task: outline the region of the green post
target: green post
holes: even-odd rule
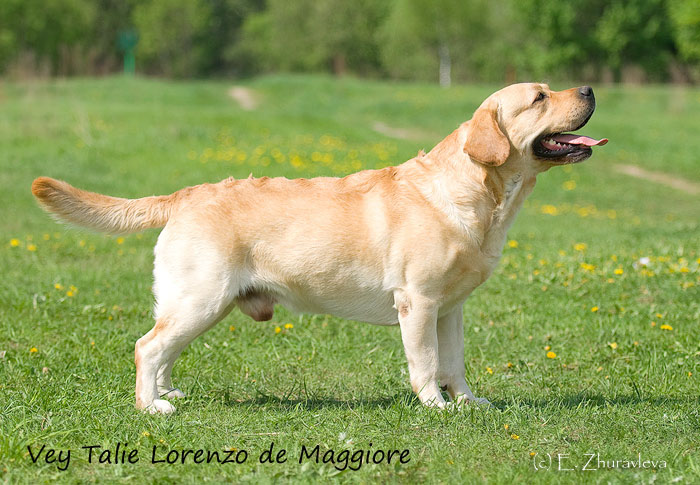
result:
[[[138,33],[133,30],[126,30],[119,33],[118,38],[118,44],[119,50],[123,51],[124,55],[124,73],[127,75],[133,75],[135,72],[135,48],[138,42]]]

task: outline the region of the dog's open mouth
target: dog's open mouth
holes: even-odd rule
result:
[[[554,163],[574,163],[582,161],[590,157],[592,153],[591,147],[605,145],[609,140],[605,138],[598,140],[585,136],[573,134],[554,133],[552,134],[545,134],[537,138],[533,145],[533,153],[538,157]]]

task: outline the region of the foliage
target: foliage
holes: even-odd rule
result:
[[[700,3],[696,0],[669,0],[669,5],[670,17],[675,29],[675,38],[678,48],[684,59],[697,62],[700,61]]]
[[[96,73],[118,69],[120,55],[114,39],[121,30],[136,28],[140,34],[137,62],[139,71],[174,77],[188,77],[286,71],[311,71],[436,81],[440,67],[451,69],[450,76],[459,81],[513,81],[519,79],[645,80],[662,81],[672,79],[696,80],[700,63],[700,5],[697,0],[510,0],[491,2],[484,0],[356,0],[300,0],[292,2],[280,0],[142,0],[6,0],[0,3],[0,73],[33,59],[37,70],[55,74]]]

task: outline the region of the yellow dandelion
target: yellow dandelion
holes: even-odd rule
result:
[[[555,352],[551,351],[548,351],[546,355],[548,359],[553,359],[557,357],[557,355]]]
[[[487,366],[486,371],[489,374],[493,374],[493,372],[492,368],[488,367]]]
[[[612,342],[608,343],[608,345],[610,348],[614,350],[618,348],[618,344],[615,342]]]
[[[658,318],[663,318],[663,315],[659,313],[657,313],[654,315]]]
[[[664,324],[660,326],[660,329],[670,331],[674,330],[672,326],[667,324]]]
[[[511,434],[511,438],[514,440],[518,440],[520,439],[519,435],[515,434]]]
[[[548,351],[552,348],[548,345],[543,348],[545,349],[543,350]]]
[[[512,368],[513,366],[514,365],[510,362],[508,362],[507,365],[508,368]]]
[[[17,247],[21,244],[20,243],[19,239],[13,238],[10,241],[10,246],[13,247]]]
[[[86,245],[86,241],[84,240],[80,240],[78,244],[79,244],[80,247],[84,247]]]
[[[235,330],[235,326],[231,325],[229,328],[230,331],[234,331]]]
[[[536,454],[536,452],[531,452],[528,454],[532,457],[534,457]]]
[[[518,242],[515,240],[509,240],[508,242],[508,246],[511,248],[517,248],[518,246]]]
[[[617,268],[614,270],[614,274],[617,275],[622,275],[624,272],[625,271],[621,268]]]
[[[281,332],[282,331],[281,327],[277,326],[275,328],[275,333],[277,333],[277,334]]]
[[[689,378],[690,377],[693,375],[692,372],[689,371],[688,374]]]
[[[603,367],[601,366],[596,369],[597,372],[601,372],[603,369]]]
[[[94,340],[90,342],[90,345],[92,346],[96,345],[95,344]]]
[[[587,248],[587,244],[583,243],[577,243],[574,245],[574,249],[577,251],[585,251]]]
[[[54,286],[55,289],[60,291],[64,289],[63,285],[59,284],[61,283],[56,283]]]
[[[652,321],[650,325],[653,327],[657,326],[656,325],[656,322],[654,321]]]
[[[148,431],[144,431],[143,433],[142,431],[142,435],[145,437],[149,437],[151,435]]]
[[[289,323],[288,323],[284,325],[284,328],[287,329],[291,329],[293,328],[293,324]]]
[[[31,349],[30,347],[30,353],[34,353],[38,352],[38,349],[36,347],[32,347]]]
[[[556,215],[560,212],[559,211],[556,206],[555,206],[547,204],[540,207],[540,209],[541,213],[549,215]]]
[[[568,180],[563,183],[563,188],[566,190],[570,191],[575,189],[577,184],[576,185],[576,181],[572,180]]]
[[[124,243],[124,237],[119,237],[116,239],[116,243],[120,245]]]
[[[74,295],[74,292],[70,290],[66,292],[66,296],[71,297],[75,296]]]
[[[583,270],[591,272],[595,270],[596,266],[588,263],[583,262],[579,264],[581,265],[580,266]]]
[[[633,344],[634,346],[638,346],[639,344],[639,342],[638,341],[634,341]]]
[[[599,308],[598,306],[594,306],[591,308],[591,312],[596,312],[600,309]]]
[[[508,424],[504,424],[504,429],[507,430],[509,429],[509,425]]]
[[[46,233],[44,234],[43,235],[43,239],[47,241],[50,240],[50,234]]]
[[[28,251],[35,252],[37,250],[37,246],[34,244],[28,244],[26,248]]]

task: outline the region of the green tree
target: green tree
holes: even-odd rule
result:
[[[594,36],[606,57],[606,63],[614,72],[616,81],[621,80],[621,70],[624,64],[640,64],[653,79],[662,80],[666,77],[668,64],[673,50],[670,22],[664,0],[617,0],[607,5],[596,27]]]
[[[202,38],[211,15],[211,5],[203,0],[147,0],[137,4],[133,12],[133,23],[141,37],[137,48],[138,67],[152,73],[162,73],[176,77],[184,77],[197,75],[206,63],[207,53],[203,46]]]
[[[21,53],[32,53],[38,63],[46,60],[52,73],[71,74],[71,66],[66,63],[67,50],[86,45],[85,39],[89,37],[95,13],[92,2],[88,0],[1,0],[0,5],[0,58],[0,66],[4,68]]]
[[[687,61],[696,63],[700,61],[700,1],[696,0],[669,0],[668,5],[669,14],[672,22],[674,39],[681,56]]]
[[[300,71],[330,71],[340,74],[346,71],[364,74],[374,73],[380,69],[379,49],[375,34],[385,14],[386,3],[372,0],[357,0],[353,3],[342,0],[299,0],[292,2],[284,0],[270,0],[265,11],[248,17],[244,26],[240,55],[257,59],[258,64],[265,69]]]
[[[490,28],[489,23],[489,2],[482,0],[396,0],[382,28],[382,60],[391,74],[397,77],[430,80],[442,80],[443,85],[450,83],[445,78],[448,70],[458,78],[471,77],[468,72],[473,69],[474,54],[480,49],[485,48]]]

